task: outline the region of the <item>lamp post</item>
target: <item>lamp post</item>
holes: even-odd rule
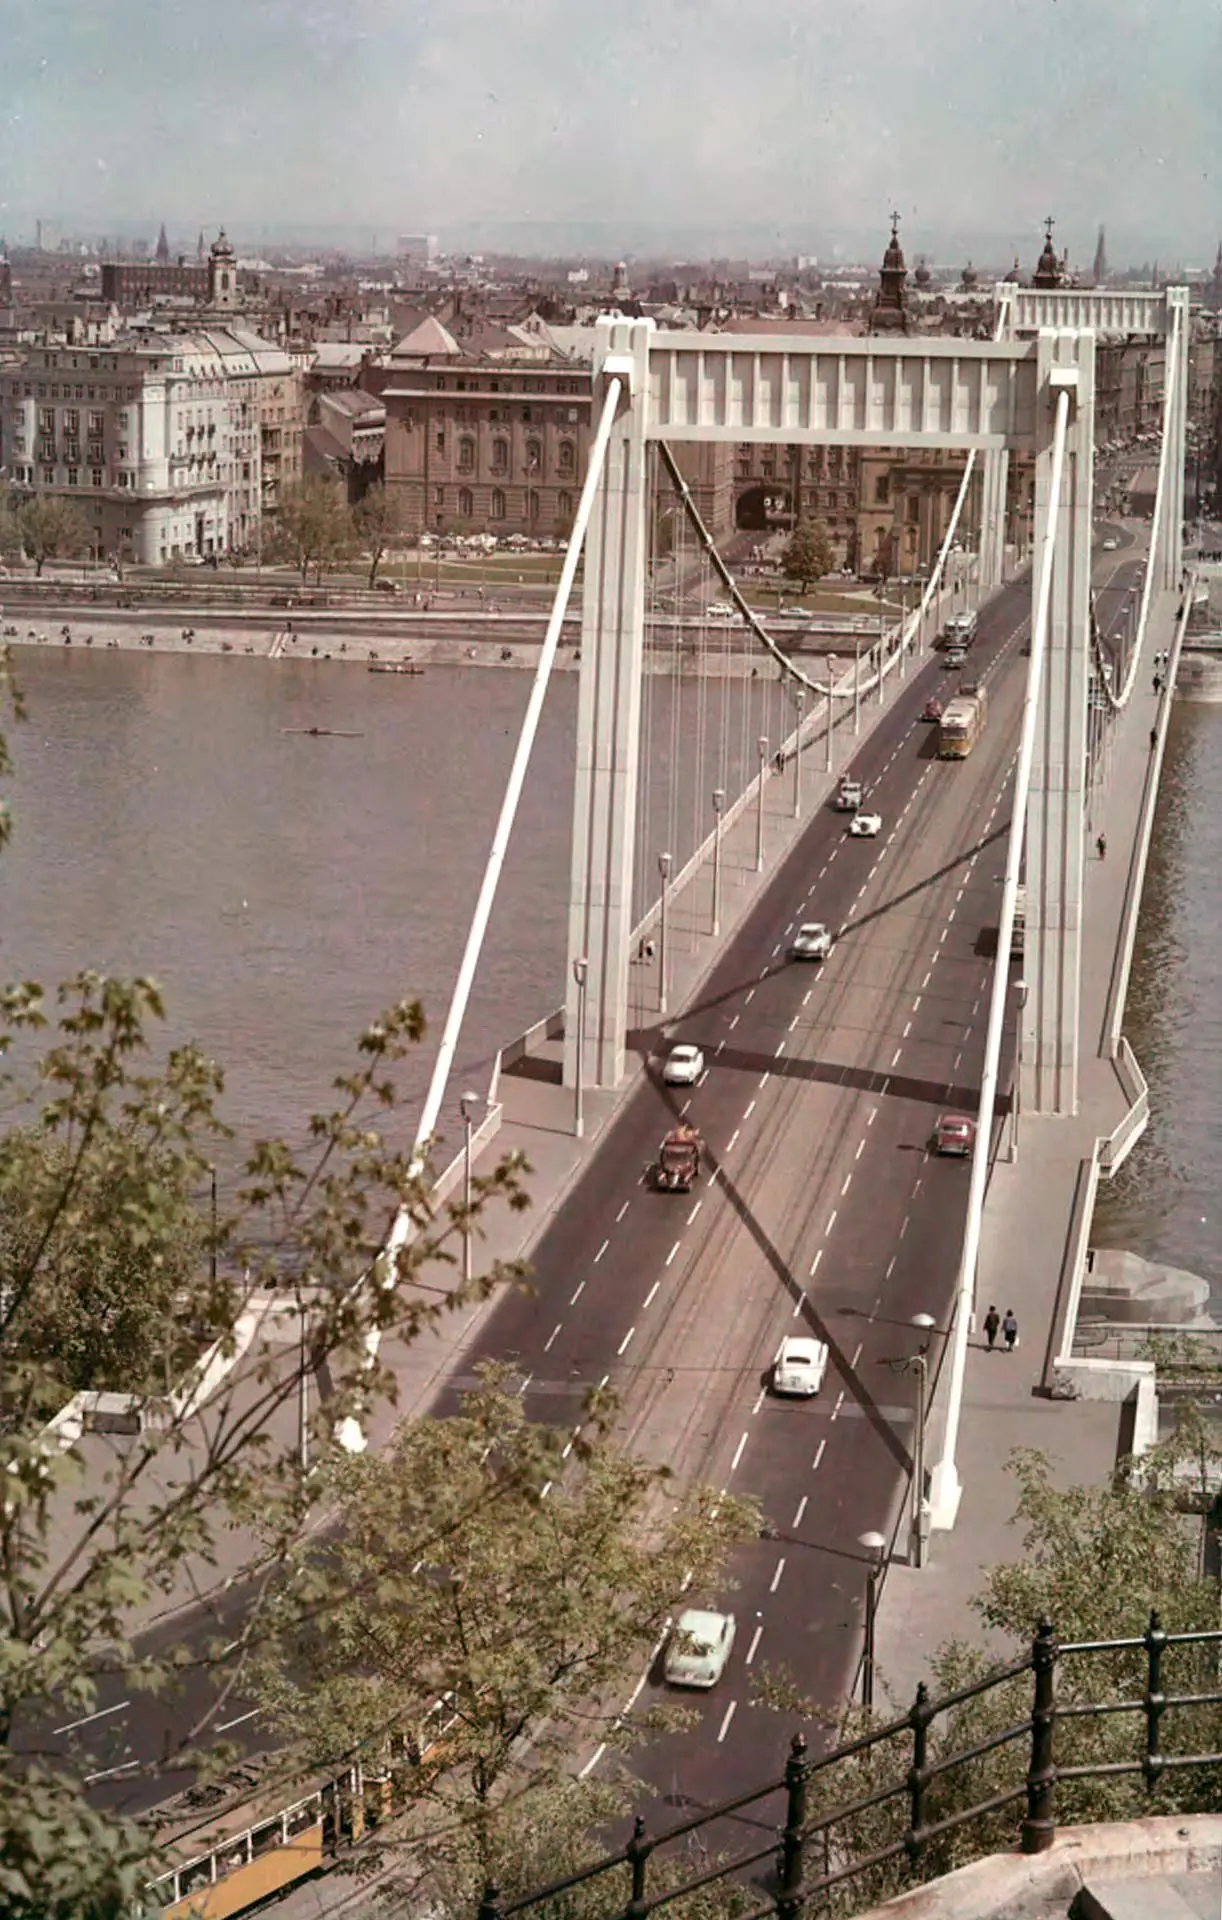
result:
[[[583,1138],[584,1126],[583,1097],[584,1093],[584,1062],[586,995],[588,974],[588,960],[583,955],[572,962],[574,979],[578,990],[577,1007],[577,1027],[575,1057],[575,1105],[574,1134],[577,1139]]]
[[[1024,976],[1013,982],[1017,1006],[1016,1029],[1016,1053],[1011,1138],[1011,1162],[1016,1162],[1018,1157],[1018,1141],[1021,1095],[1024,1014],[1029,988]]]
[[[860,636],[856,636],[854,642],[854,657],[855,663],[854,682],[853,731],[855,736],[859,735],[860,729],[860,712],[861,700],[860,677],[860,665],[861,647]]]
[[[478,1094],[468,1091],[461,1096],[460,1106],[464,1127],[463,1202],[463,1243],[462,1272],[464,1284],[470,1283],[472,1275],[472,1242],[470,1218],[471,1205],[473,1108],[479,1099]]]
[[[862,1707],[868,1713],[873,1712],[876,1645],[876,1625],[879,1589],[885,1564],[886,1539],[879,1532],[867,1532],[859,1536],[859,1542],[871,1556],[867,1571],[865,1619],[865,1632],[862,1667]]]
[[[667,945],[667,919],[668,885],[672,862],[671,853],[667,851],[658,854],[657,861],[661,884],[659,924],[659,1013],[667,1012],[668,988]]]
[[[300,1318],[299,1379],[299,1463],[303,1481],[309,1469],[309,1386],[307,1320],[307,1303],[299,1291],[298,1298],[298,1307]]]
[[[215,1165],[211,1165],[210,1170],[211,1213],[210,1280],[215,1293],[218,1270],[218,1246],[217,1242],[218,1226],[217,1177]]]
[[[795,820],[800,818],[801,806],[801,728],[806,690],[798,686],[794,690],[795,710],[795,723],[793,768],[794,772],[793,791],[793,812]]]
[[[838,663],[836,655],[829,654],[826,660],[827,682],[827,717],[825,770],[830,774],[833,770],[834,761],[833,752],[833,740],[834,726],[833,691],[836,671]]]
[[[929,1334],[936,1325],[933,1317],[924,1311],[912,1316],[912,1325],[927,1337],[910,1364],[917,1375],[917,1405],[914,1441],[914,1465],[912,1495],[912,1555],[914,1568],[923,1568],[927,1529],[928,1512],[925,1497],[925,1430],[927,1414]]]
[[[715,938],[720,932],[721,852],[721,823],[726,791],[716,787],[711,795],[715,819],[713,856],[712,899],[711,932]]]
[[[762,871],[764,863],[764,790],[767,773],[768,736],[759,736],[757,743],[758,769],[757,794],[756,843],[756,872]]]

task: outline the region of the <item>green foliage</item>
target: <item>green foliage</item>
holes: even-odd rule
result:
[[[273,545],[276,552],[299,568],[304,584],[312,567],[319,582],[325,572],[335,568],[351,553],[354,541],[353,520],[342,485],[325,475],[307,475],[300,483],[286,489],[276,516]]]
[[[16,516],[19,533],[24,552],[36,562],[36,575],[41,576],[45,562],[50,559],[72,556],[88,549],[91,537],[88,527],[72,500],[53,495],[35,495],[21,506]]]
[[[19,557],[22,551],[21,535],[18,519],[18,499],[9,481],[0,477],[0,559]]]
[[[368,587],[373,587],[382,557],[394,536],[401,531],[402,517],[399,497],[379,483],[368,490],[354,508],[352,518],[355,535],[369,559]]]
[[[413,1870],[458,1860],[448,1849],[460,1830],[470,1883],[507,1874],[534,1796],[554,1794],[564,1780],[574,1745],[623,1744],[630,1736],[619,1720],[624,1675],[646,1664],[682,1596],[720,1592],[730,1549],[759,1531],[755,1510],[702,1489],[676,1494],[666,1474],[625,1456],[606,1435],[610,1407],[596,1402],[575,1435],[537,1427],[501,1377],[489,1373],[453,1419],[413,1422],[386,1453],[336,1464],[329,1489],[344,1526],[325,1552],[294,1555],[286,1588],[291,1613],[275,1660],[264,1671],[264,1698],[305,1762],[332,1760],[359,1742],[376,1747],[392,1731],[407,1733],[414,1761],[403,1768],[404,1831]],[[632,1738],[652,1724],[634,1717]]]
[[[6,1774],[0,1786],[0,1909],[8,1920],[154,1920],[154,1907],[147,1903],[147,1839],[137,1827],[91,1810],[60,1776],[36,1768],[18,1780]]]
[[[797,582],[801,592],[830,571],[834,563],[834,555],[826,526],[821,522],[812,522],[804,517],[798,523],[782,554],[782,568],[786,577]]]

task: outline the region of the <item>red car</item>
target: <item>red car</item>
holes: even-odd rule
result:
[[[955,1114],[944,1114],[938,1119],[934,1132],[932,1144],[934,1152],[940,1155],[964,1157],[972,1154],[976,1136],[976,1122],[969,1117]]]
[[[930,697],[926,702],[922,710],[921,719],[926,722],[938,722],[942,718],[943,710],[942,702],[936,697]]]

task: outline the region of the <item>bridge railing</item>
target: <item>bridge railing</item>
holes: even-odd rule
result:
[[[906,1864],[910,1878],[928,1878],[943,1869],[944,1843],[965,1829],[976,1829],[984,1852],[1015,1841],[1027,1855],[1047,1851],[1055,1839],[1058,1816],[1073,1815],[1074,1787],[1095,1780],[1132,1778],[1151,1795],[1166,1776],[1189,1768],[1222,1768],[1222,1691],[1217,1684],[1222,1631],[1167,1633],[1154,1613],[1140,1637],[1058,1644],[1048,1621],[1042,1622],[1026,1656],[934,1700],[922,1683],[907,1712],[811,1759],[803,1735],[795,1735],[783,1773],[654,1834],[639,1815],[628,1843],[562,1879],[507,1901],[493,1884],[486,1888],[478,1920],[504,1920],[550,1907],[575,1890],[605,1883],[607,1920],[642,1920],[718,1881],[740,1880],[759,1895],[738,1920],[795,1920],[799,1914],[830,1911],[836,1889],[852,1890],[857,1900],[886,1896]],[[768,1837],[744,1851],[718,1857],[703,1871],[675,1872],[677,1847],[722,1822],[733,1822],[749,1809]],[[1136,1717],[1136,1737],[1108,1733],[1100,1759],[1076,1728],[1099,1731]],[[1163,1662],[1171,1653],[1188,1690],[1168,1693]],[[1109,1669],[1112,1687],[1091,1686],[1100,1658]],[[1016,1762],[999,1773],[990,1758],[1010,1754]],[[1014,1698],[1025,1682],[1025,1704]]]

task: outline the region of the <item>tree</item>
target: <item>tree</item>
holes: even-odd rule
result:
[[[41,577],[45,561],[82,552],[89,547],[91,536],[88,528],[73,502],[54,495],[36,495],[26,501],[16,515],[23,549],[36,563],[36,576]]]
[[[804,592],[811,583],[821,578],[831,570],[834,558],[827,530],[824,524],[803,518],[797,524],[782,556],[782,569],[787,578],[797,581],[800,591]]]
[[[334,567],[351,551],[353,539],[352,517],[341,485],[326,475],[307,475],[300,483],[286,490],[275,518],[274,548],[300,569],[302,581],[306,583],[311,567],[320,582],[325,571]]]
[[[415,1422],[400,1433],[391,1452],[335,1463],[329,1489],[343,1528],[322,1553],[308,1545],[286,1565],[289,1623],[264,1674],[264,1698],[304,1764],[317,1764],[406,1735],[408,1757],[399,1775],[407,1806],[401,1831],[411,1877],[428,1876],[441,1867],[459,1876],[467,1896],[490,1878],[503,1883],[526,1854],[524,1834],[548,1831],[542,1812],[563,1791],[579,1832],[589,1833],[599,1814],[593,1788],[586,1806],[568,1776],[574,1744],[625,1746],[631,1734],[621,1723],[623,1677],[647,1663],[683,1596],[721,1592],[730,1549],[759,1532],[754,1508],[703,1489],[676,1494],[666,1473],[624,1455],[608,1435],[611,1406],[595,1395],[576,1434],[538,1428],[503,1378],[491,1371],[450,1419]]]
[[[402,517],[398,496],[380,483],[370,488],[356,505],[352,517],[356,535],[369,558],[368,587],[374,586],[380,561],[393,538],[401,531]]]
[[[6,479],[0,478],[0,560],[20,556],[22,551],[21,535],[18,520],[18,500],[10,484]]]
[[[1168,1633],[1203,1631],[1218,1627],[1217,1584],[1199,1576],[1199,1517],[1190,1514],[1194,1483],[1216,1483],[1222,1456],[1191,1415],[1174,1437],[1104,1485],[1058,1489],[1042,1454],[1019,1452],[1010,1464],[1020,1492],[1016,1517],[1024,1529],[1021,1559],[992,1568],[974,1605],[983,1622],[1010,1642],[1001,1661],[960,1640],[943,1645],[933,1660],[929,1691],[934,1700],[1002,1670],[1007,1659],[1027,1655],[1041,1619],[1052,1621],[1059,1643],[1135,1638],[1155,1612]],[[934,1772],[925,1800],[923,1822],[931,1826],[1021,1785],[1029,1748],[1024,1738],[945,1772],[936,1772],[939,1762],[1030,1720],[1033,1678],[1025,1671],[966,1702],[930,1727],[928,1760]],[[1222,1768],[1169,1769],[1148,1794],[1138,1773],[1058,1781],[1057,1824],[1124,1820],[1150,1813],[1212,1811],[1217,1805]],[[902,1856],[851,1882],[835,1912],[851,1913],[884,1900],[915,1878],[932,1879],[971,1859],[1013,1846],[1016,1818],[1013,1805],[933,1837],[922,1853],[915,1875]],[[1072,1709],[1095,1701],[1140,1699],[1146,1687],[1146,1656],[1139,1648],[1061,1662],[1056,1679],[1057,1704]],[[1054,1734],[1058,1768],[1132,1761],[1141,1751],[1142,1727],[1135,1715],[1060,1717]],[[819,1812],[860,1801],[890,1782],[904,1782],[913,1757],[910,1732],[850,1758],[819,1779]],[[863,1857],[901,1837],[909,1814],[904,1797],[843,1822],[833,1837],[834,1858]],[[1177,1709],[1162,1722],[1160,1742],[1164,1754],[1222,1752],[1222,1706]],[[1216,1688],[1217,1648],[1176,1648],[1165,1656],[1163,1680],[1168,1692],[1200,1693]],[[817,1713],[790,1684],[768,1675],[763,1688],[772,1704]],[[871,1719],[855,1709],[840,1723],[839,1738],[846,1742],[866,1730]]]
[[[47,1418],[78,1392],[96,1390],[167,1394],[184,1374],[192,1354],[225,1331],[224,1318],[211,1314],[199,1284],[207,1234],[191,1192],[189,1160],[166,1152],[151,1132],[146,1119],[106,1135],[75,1173],[70,1142],[38,1126],[16,1128],[0,1140],[0,1273],[10,1277],[39,1265],[40,1285],[25,1292],[12,1317],[12,1338],[36,1385],[51,1394]]]

